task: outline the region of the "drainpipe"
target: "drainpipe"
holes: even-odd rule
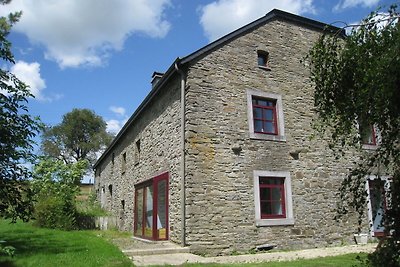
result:
[[[177,60],[174,65],[176,70],[180,75],[181,79],[181,104],[180,108],[181,126],[180,146],[181,154],[181,160],[180,164],[181,168],[181,228],[181,242],[182,246],[186,246],[186,202],[185,195],[186,197],[185,190],[185,74],[178,66]]]

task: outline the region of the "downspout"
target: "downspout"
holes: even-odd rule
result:
[[[180,167],[181,165],[181,242],[182,246],[186,246],[186,209],[185,178],[185,85],[186,87],[185,80],[185,74],[178,66],[178,61],[176,61],[174,65],[176,70],[180,75],[181,79],[180,85],[181,95],[181,104],[180,108],[181,126],[180,144],[181,158]]]

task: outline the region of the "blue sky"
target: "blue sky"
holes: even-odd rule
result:
[[[9,5],[1,6],[0,15],[4,15],[12,11],[23,10],[23,15],[20,21],[14,28],[10,37],[17,62],[11,69],[18,77],[29,85],[36,98],[30,100],[29,106],[31,114],[39,116],[44,123],[51,125],[59,123],[63,115],[75,108],[88,108],[104,118],[110,131],[116,133],[145,97],[151,88],[150,82],[153,71],[164,72],[177,57],[182,57],[206,45],[210,42],[264,15],[274,8],[280,9],[330,24],[337,21],[356,23],[380,5],[388,5],[394,1],[364,0],[194,0],[66,0],[62,1],[50,0],[13,0]]]

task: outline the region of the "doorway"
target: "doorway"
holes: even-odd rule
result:
[[[166,172],[140,184],[135,185],[134,232],[134,236],[152,240],[168,240],[168,187],[169,177],[167,172]]]

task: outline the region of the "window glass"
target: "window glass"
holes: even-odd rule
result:
[[[285,201],[284,200],[284,178],[272,177],[260,177],[259,181],[260,187],[260,201],[261,217],[264,218],[285,217],[284,210]]]
[[[254,108],[253,111],[253,115],[255,119],[262,119],[262,110],[263,112],[262,108]]]
[[[267,120],[273,121],[274,119],[274,113],[272,109],[264,109],[263,112],[264,112],[264,116],[263,117]]]

